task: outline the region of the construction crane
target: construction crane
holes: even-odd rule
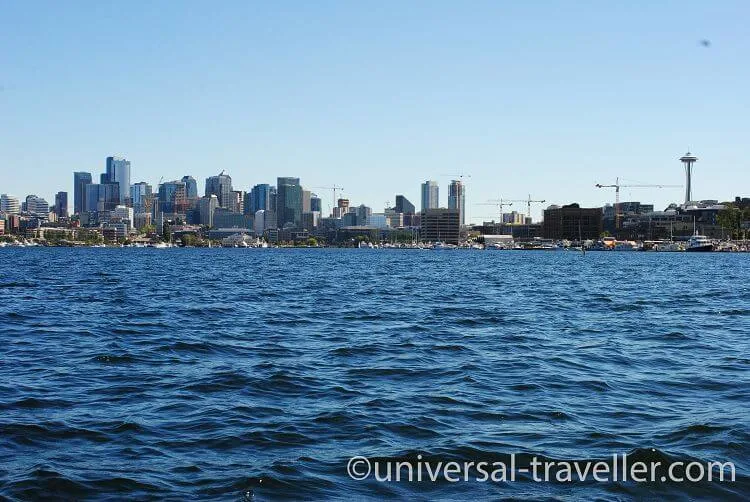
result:
[[[331,186],[320,186],[314,187],[312,188],[319,189],[323,189],[332,190],[332,193],[333,199],[331,208],[337,207],[337,202],[336,195],[337,191],[342,191],[345,189],[342,187],[334,184]]]
[[[460,173],[458,174],[442,174],[439,176],[444,177],[450,177],[454,179],[462,180],[465,178],[470,178],[471,174]]]
[[[527,207],[527,212],[526,216],[530,218],[531,218],[531,204],[534,203],[539,203],[541,204],[546,202],[546,200],[533,200],[531,199],[531,195],[529,194],[527,199],[519,200],[509,200],[509,202],[526,203]]]
[[[616,178],[616,183],[612,185],[596,184],[596,188],[615,188],[615,228],[620,229],[620,219],[621,215],[620,208],[620,188],[682,188],[682,185],[652,184],[642,184],[624,185],[619,183],[619,177]]]
[[[476,205],[490,205],[498,207],[499,214],[500,219],[500,223],[502,223],[503,207],[509,207],[513,205],[513,203],[501,198],[499,199],[495,199],[489,200],[485,203],[479,203]]]

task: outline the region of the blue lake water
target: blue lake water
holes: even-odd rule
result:
[[[741,499],[750,494],[750,254],[520,252],[275,249],[3,249],[0,255],[0,497],[76,499],[215,499],[230,500],[402,498],[432,500],[524,498],[594,499],[667,498]],[[561,460],[608,459],[613,453],[629,453],[637,459],[734,461],[738,471],[735,483],[536,483],[524,476],[515,482],[481,483],[354,481],[347,474],[347,460],[354,455],[412,461],[419,455],[440,461],[502,460],[514,453]]]

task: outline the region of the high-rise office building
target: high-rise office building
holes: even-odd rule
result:
[[[21,212],[21,206],[20,202],[18,198],[14,196],[6,194],[0,194],[0,212],[8,214],[17,214]]]
[[[285,177],[278,177],[277,182],[276,209],[277,223],[279,228],[291,227],[292,228],[301,228],[302,206],[302,188],[299,182],[299,178]]]
[[[371,208],[362,204],[356,208],[356,224],[360,226],[366,226],[370,224],[370,219],[372,212]]]
[[[397,195],[395,201],[396,202],[395,207],[395,211],[400,213],[407,214],[412,215],[410,214],[415,214],[415,206],[407,199],[402,195]]]
[[[107,182],[98,184],[89,184],[85,186],[85,194],[83,211],[90,212],[113,211],[116,206],[120,205],[119,190],[119,183],[112,183]]]
[[[459,220],[461,225],[465,225],[465,187],[461,180],[452,180],[449,187],[448,208],[451,209],[457,209],[459,212]]]
[[[303,213],[311,211],[310,207],[311,201],[311,192],[307,190],[303,190],[302,193],[302,211]]]
[[[214,214],[219,205],[218,198],[214,193],[201,198],[199,203],[200,219],[200,223],[209,227],[212,227],[214,222]]]
[[[192,201],[199,198],[198,191],[197,182],[192,176],[186,175],[180,180],[185,183],[185,187],[186,197],[188,201]]]
[[[428,209],[439,208],[439,186],[437,182],[428,180],[421,185],[421,210],[424,211]]]
[[[106,162],[106,170],[103,176],[102,183],[106,182],[119,184],[119,199],[123,204],[128,201],[130,194],[131,165],[130,161],[120,157],[107,157]]]
[[[68,193],[61,191],[56,194],[55,198],[55,202],[54,211],[58,218],[64,218],[68,217]]]
[[[254,214],[261,210],[266,211],[272,209],[271,200],[271,191],[272,187],[268,184],[256,184],[251,190],[248,197],[249,200],[248,207],[250,213]]]
[[[79,214],[85,211],[86,186],[92,184],[92,175],[88,172],[74,172],[74,213]]]
[[[175,180],[159,184],[158,199],[160,213],[173,214],[183,214],[187,211],[188,205],[188,200],[186,194],[186,183],[180,180]]]
[[[225,175],[223,171],[219,175],[210,177],[206,179],[205,196],[216,195],[221,208],[233,209],[233,205],[236,200],[236,196],[233,194],[232,181],[231,177],[229,175]]]
[[[32,214],[41,216],[44,215],[48,215],[50,211],[50,206],[48,202],[44,199],[35,195],[30,195],[26,197],[26,201],[25,203],[27,212]]]
[[[322,202],[321,198],[316,195],[318,194],[312,193],[310,197],[310,210],[313,212],[318,212],[322,214]]]
[[[460,218],[458,209],[451,209],[440,208],[436,209],[429,209],[421,213],[421,239],[425,242],[441,242],[451,244],[458,244],[460,232]]]
[[[152,193],[153,191],[151,186],[145,182],[140,182],[132,185],[131,184],[130,197],[135,214],[140,214],[150,212],[150,205]]]

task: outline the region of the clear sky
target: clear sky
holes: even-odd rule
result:
[[[616,177],[638,183],[684,184],[679,158],[688,148],[699,157],[694,176],[694,197],[725,199],[750,194],[749,144],[750,64],[750,1],[530,1],[411,1],[145,2],[133,1],[47,2],[0,0],[0,191],[23,197],[33,192],[52,201],[56,190],[72,191],[72,171],[102,172],[107,155],[122,155],[132,161],[133,182],[167,180],[194,175],[202,192],[205,178],[226,169],[238,190],[282,176],[299,176],[306,187],[343,185],[346,197],[379,210],[401,192],[419,207],[419,184],[428,178],[439,181],[444,206],[451,174],[468,173],[467,211],[474,222],[494,214],[494,207],[475,205],[492,198],[521,199],[529,194],[550,203],[601,205],[614,199],[613,191],[594,188],[595,183],[613,183]],[[622,189],[622,200],[654,201],[658,207],[682,198],[682,189]],[[332,197],[328,190],[319,191],[326,211]]]

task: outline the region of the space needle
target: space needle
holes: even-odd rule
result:
[[[693,164],[698,160],[696,156],[692,155],[689,151],[679,159],[683,163],[684,167],[686,176],[686,182],[685,203],[686,207],[691,200],[692,196],[691,183]]]

